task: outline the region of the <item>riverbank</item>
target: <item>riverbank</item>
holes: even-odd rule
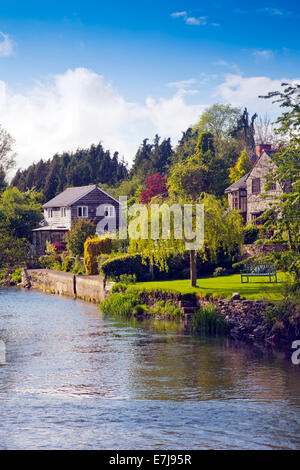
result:
[[[28,270],[24,269],[22,275],[22,284],[46,292],[69,296],[87,301],[102,303],[103,310],[106,301],[106,312],[119,316],[132,316],[140,320],[148,318],[154,318],[158,320],[173,319],[184,322],[185,331],[191,331],[195,322],[195,315],[199,314],[199,310],[213,304],[217,314],[226,325],[224,329],[231,338],[249,343],[275,347],[281,349],[290,349],[292,342],[300,338],[300,314],[290,306],[278,301],[260,300],[249,300],[241,299],[238,294],[229,299],[224,299],[199,295],[195,293],[184,294],[175,291],[142,289],[137,285],[123,286],[124,292],[114,292],[111,296],[103,276],[84,276],[63,272],[44,269]]]

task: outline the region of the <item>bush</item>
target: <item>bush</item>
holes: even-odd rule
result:
[[[103,301],[100,305],[101,310],[106,314],[110,314],[116,316],[120,316],[131,317],[134,307],[140,304],[139,296],[137,292],[125,292],[123,293],[113,293]]]
[[[181,309],[175,305],[169,300],[165,301],[167,302],[161,301],[159,301],[154,305],[150,308],[150,314],[158,315],[172,319],[179,318],[183,317],[184,314],[182,309]]]
[[[61,252],[66,250],[66,245],[62,243],[56,242],[55,243],[54,241],[53,246],[56,252],[60,253]]]
[[[107,278],[111,278],[115,280],[120,280],[120,276],[125,275],[135,275],[137,281],[149,280],[149,272],[147,266],[142,263],[142,259],[140,255],[132,255],[126,254],[103,262],[101,266],[101,271]]]
[[[221,267],[217,267],[214,271],[213,275],[214,277],[218,277],[224,275],[228,274],[227,273],[227,270],[225,268]]]
[[[72,223],[72,227],[70,231],[66,233],[67,248],[69,252],[71,252],[74,257],[78,256],[82,256],[84,251],[84,244],[87,238],[95,236],[95,225],[91,220],[87,220],[83,218],[79,218],[74,222]]]
[[[116,292],[120,293],[125,292],[128,286],[128,284],[120,282],[118,283],[117,283],[112,286],[111,293],[116,293]]]
[[[70,272],[72,269],[73,265],[73,261],[74,261],[72,257],[68,256],[62,256],[62,270],[66,272]]]
[[[80,274],[85,274],[85,269],[83,263],[81,261],[79,256],[76,256],[74,264],[72,269],[72,273],[75,274],[82,275]]]
[[[209,304],[205,306],[200,308],[194,315],[192,320],[191,331],[194,333],[198,333],[202,334],[213,335],[224,334],[228,332],[228,326],[223,316],[216,311],[216,307],[212,304]]]
[[[244,227],[244,244],[253,244],[257,239],[259,235],[260,228],[258,226],[252,225],[248,225]]]
[[[14,270],[11,276],[11,282],[17,284],[21,282],[22,278],[22,269],[20,268],[16,268],[18,269]]]
[[[89,238],[85,241],[84,246],[84,263],[86,271],[88,275],[93,275],[98,274],[98,258],[100,254],[109,254],[111,251],[111,240],[108,235],[103,237]]]

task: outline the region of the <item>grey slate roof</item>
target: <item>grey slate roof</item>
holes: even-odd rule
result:
[[[59,194],[55,197],[44,204],[42,208],[61,207],[66,207],[70,205],[96,188],[97,188],[97,185],[92,185],[67,188],[66,190]]]
[[[225,190],[226,193],[234,191],[241,189],[246,189],[246,181],[250,173],[250,172],[246,174],[237,181],[231,185],[227,188]]]

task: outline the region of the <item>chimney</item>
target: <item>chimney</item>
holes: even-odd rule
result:
[[[272,145],[270,144],[265,144],[261,143],[261,144],[256,145],[255,152],[256,157],[259,158],[261,155],[263,151],[269,152],[272,151]]]

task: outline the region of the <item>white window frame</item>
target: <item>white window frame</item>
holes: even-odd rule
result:
[[[65,207],[61,207],[61,217],[64,218],[67,216],[67,208]]]
[[[54,209],[50,208],[48,210],[48,216],[49,218],[53,218],[53,210]]]
[[[112,205],[108,205],[104,207],[104,211],[105,215],[107,213],[106,217],[112,218],[115,217],[115,207]]]
[[[77,217],[87,218],[88,216],[88,206],[78,206],[77,209]],[[81,211],[82,215],[79,215],[79,211],[81,208]],[[84,215],[84,211],[86,208],[86,215]]]

